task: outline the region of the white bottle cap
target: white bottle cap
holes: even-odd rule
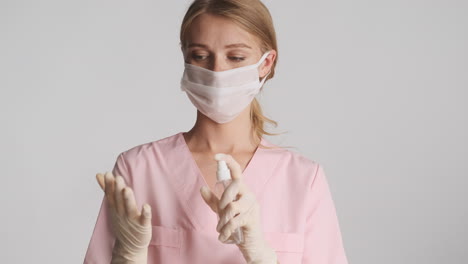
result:
[[[226,180],[231,179],[230,171],[228,167],[227,166],[226,162],[222,160],[219,160],[217,164],[218,164],[217,175],[217,179],[218,181],[222,181]]]

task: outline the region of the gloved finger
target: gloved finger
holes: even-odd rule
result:
[[[125,211],[128,217],[132,219],[136,219],[139,215],[136,202],[133,191],[130,187],[126,186],[123,190],[123,195]]]
[[[115,178],[115,183],[114,198],[115,200],[117,213],[120,215],[124,215],[125,213],[124,201],[123,199],[122,190],[126,187],[124,181],[123,177],[119,175],[118,174]]]
[[[228,204],[225,209],[220,212],[219,216],[219,220],[216,229],[219,233],[222,228],[223,228],[225,224],[231,220],[231,219],[244,211],[243,208],[244,206],[240,203],[246,203],[243,201],[236,201]]]
[[[142,208],[141,214],[140,217],[140,224],[146,227],[148,227],[152,225],[151,223],[152,213],[151,206],[148,204],[144,204]]]
[[[242,196],[239,200],[235,201],[232,202],[227,205],[224,210],[220,211],[220,218],[216,230],[219,232],[226,223],[231,219],[239,214],[244,214],[248,212],[250,208],[254,205],[256,201],[254,196],[250,193],[246,193],[246,194]]]
[[[200,190],[200,192],[204,200],[212,210],[213,212],[217,213],[218,211],[218,206],[219,200],[215,195],[208,187],[204,186],[202,186]]]
[[[235,229],[243,227],[241,230],[250,230],[253,228],[257,228],[259,227],[252,226],[251,223],[255,223],[255,219],[251,219],[257,216],[255,211],[259,209],[253,201],[245,211],[237,215],[232,218],[221,228],[219,232],[220,234],[218,238],[221,241],[223,241],[230,237],[232,233]]]
[[[114,193],[114,179],[113,175],[109,172],[106,172],[104,178],[105,176],[105,192],[108,202],[111,207],[113,207],[115,206]]]
[[[231,177],[233,180],[242,178],[242,172],[241,168],[239,164],[231,155],[222,153],[219,153],[215,155],[215,160],[224,160],[229,168],[231,173]]]
[[[229,238],[234,231],[236,229],[242,226],[245,221],[244,219],[246,218],[245,215],[241,214],[243,215],[239,215],[231,219],[221,228],[218,238],[221,242],[223,242],[228,238]]]
[[[99,184],[101,189],[104,191],[105,189],[105,184],[104,175],[101,173],[97,173],[96,175],[96,179],[98,183]]]
[[[219,201],[219,205],[218,205],[220,210],[224,210],[227,205],[228,204],[233,201],[239,199],[237,198],[241,198],[241,193],[239,193],[240,189],[240,181],[238,180],[233,180],[229,186],[225,189]]]

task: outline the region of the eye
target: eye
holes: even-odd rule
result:
[[[197,61],[198,61],[206,59],[207,56],[200,55],[194,54],[193,53],[192,58]]]
[[[242,61],[246,58],[242,57],[228,57],[232,60],[238,62]]]

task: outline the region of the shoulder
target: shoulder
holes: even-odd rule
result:
[[[177,144],[177,140],[180,133],[177,133],[172,135],[156,140],[149,142],[143,143],[132,147],[120,152],[118,156],[128,162],[132,163],[138,160],[146,160],[149,156],[160,155],[164,155],[168,151],[174,149]]]
[[[270,159],[276,167],[276,170],[285,172],[287,175],[291,175],[298,180],[301,179],[302,183],[310,185],[320,170],[322,170],[322,165],[316,160],[308,157],[303,154],[296,151],[284,148],[278,148],[274,149],[266,150],[270,156],[269,160]],[[267,146],[273,146],[277,147],[278,146],[267,141]],[[274,159],[277,162],[273,162]]]
[[[279,162],[285,166],[292,168],[309,169],[316,171],[320,165],[317,161],[313,159],[308,157],[301,153],[296,151],[281,147],[266,140],[265,139],[266,146],[271,147],[277,147],[275,148],[266,150],[271,157],[277,157]]]

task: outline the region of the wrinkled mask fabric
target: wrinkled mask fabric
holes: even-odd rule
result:
[[[237,117],[251,102],[255,96],[259,93],[270,72],[260,81],[258,69],[259,65],[264,61],[270,52],[268,50],[257,63],[224,71],[212,71],[199,66],[193,65],[188,63],[184,63],[185,68],[181,81],[181,90],[186,93],[193,105],[202,113],[217,123],[226,123],[231,121]]]

